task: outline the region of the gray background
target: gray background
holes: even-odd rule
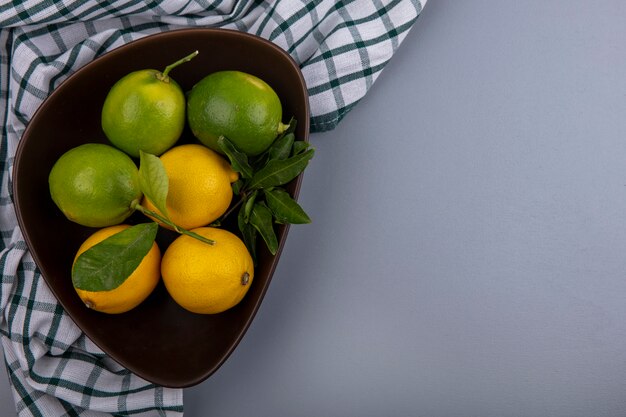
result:
[[[311,416],[548,417],[626,416],[626,24],[625,1],[473,1],[430,0],[419,20],[368,95],[333,132],[311,136],[318,153],[305,174],[300,201],[315,221],[313,225],[293,227],[269,292],[249,332],[226,364],[210,380],[185,391],[185,416]],[[0,415],[12,415],[14,409],[5,377],[0,381]]]

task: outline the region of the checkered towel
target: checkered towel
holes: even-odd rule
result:
[[[331,130],[367,92],[415,21],[426,0],[346,0],[342,1],[266,0],[121,0],[111,1],[79,0],[42,0],[4,1],[0,2],[0,114],[1,126],[0,171],[0,268],[2,272],[0,291],[0,328],[3,350],[19,416],[104,415],[173,416],[182,414],[182,390],[163,388],[142,380],[107,357],[77,328],[48,289],[29,253],[16,221],[11,192],[13,158],[19,140],[30,118],[48,94],[73,72],[98,56],[130,41],[154,33],[187,27],[223,27],[257,34],[281,46],[300,64],[310,95],[312,131]]]

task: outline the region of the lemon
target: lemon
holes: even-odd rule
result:
[[[122,313],[130,310],[137,306],[149,296],[159,282],[161,254],[157,244],[153,243],[152,247],[132,274],[118,287],[107,291],[88,291],[75,288],[78,295],[87,307],[97,311],[112,314]],[[127,225],[117,225],[98,230],[85,240],[78,250],[74,259],[74,263],[83,252],[105,239],[131,226]]]
[[[89,143],[71,149],[65,153],[56,161],[49,175],[49,187],[52,200],[68,219],[85,226],[94,227],[103,227],[121,223],[133,213],[132,203],[140,201],[142,194],[139,183],[138,169],[130,157],[112,146],[103,144]]]
[[[172,242],[164,254],[161,265],[161,272],[167,291],[180,306],[194,313],[211,314],[219,313],[231,308],[240,302],[249,290],[254,276],[253,261],[244,243],[234,234],[223,229],[208,227],[196,228],[192,231],[216,242],[214,245],[209,245],[186,235],[182,235]]]
[[[210,74],[197,83],[188,94],[187,107],[187,119],[193,134],[203,143],[212,149],[222,153],[216,141],[220,136],[224,136],[234,143],[239,150],[251,156],[258,155],[268,148],[274,140],[286,127],[281,123],[282,115],[282,108],[280,100],[275,91],[265,82],[259,78],[250,74],[238,71],[221,71]]]
[[[139,157],[139,150],[156,155],[161,154],[175,144],[183,130],[185,122],[185,97],[181,88],[168,74],[170,70],[194,57],[197,52],[170,65],[162,72],[152,69],[138,70],[123,77],[113,85],[104,102],[101,114],[102,129],[113,145],[134,157]]]
[[[237,180],[238,175],[222,156],[202,145],[196,144],[187,144],[174,147],[163,154],[160,158],[169,179],[169,187],[166,204],[170,220],[175,224],[186,229],[191,229],[207,225],[217,219],[228,209],[233,197],[231,183]],[[145,197],[142,206],[159,214],[164,215]]]

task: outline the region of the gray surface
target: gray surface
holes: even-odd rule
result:
[[[249,332],[226,364],[210,380],[185,391],[185,416],[310,416],[547,417],[626,416],[626,145],[626,8],[622,1],[470,1],[430,0],[420,20],[365,100],[350,113],[336,131],[311,137],[318,152],[305,176],[300,201],[315,221],[313,225],[293,227],[269,292]],[[0,400],[0,416],[14,409]]]

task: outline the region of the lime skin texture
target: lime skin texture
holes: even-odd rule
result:
[[[187,100],[187,119],[192,132],[203,144],[216,151],[222,153],[217,141],[220,136],[224,136],[236,145],[238,149],[250,156],[258,155],[269,147],[284,126],[281,122],[282,116],[282,108],[280,100],[275,91],[264,81],[253,75],[238,71],[220,71],[211,74],[199,81],[189,92]]]
[[[134,212],[133,202],[140,202],[142,195],[139,180],[138,170],[132,159],[121,151],[109,145],[94,143],[87,143],[71,149],[62,155],[55,163],[49,174],[49,188],[52,199],[57,206],[69,220],[88,227],[105,227],[121,223]]]
[[[134,157],[139,157],[139,150],[158,156],[171,147],[179,138],[183,131],[185,123],[185,97],[180,86],[170,77],[163,77],[162,73],[156,70],[148,69],[129,73],[114,84],[104,102],[101,115],[102,128],[105,134],[112,144]]]

